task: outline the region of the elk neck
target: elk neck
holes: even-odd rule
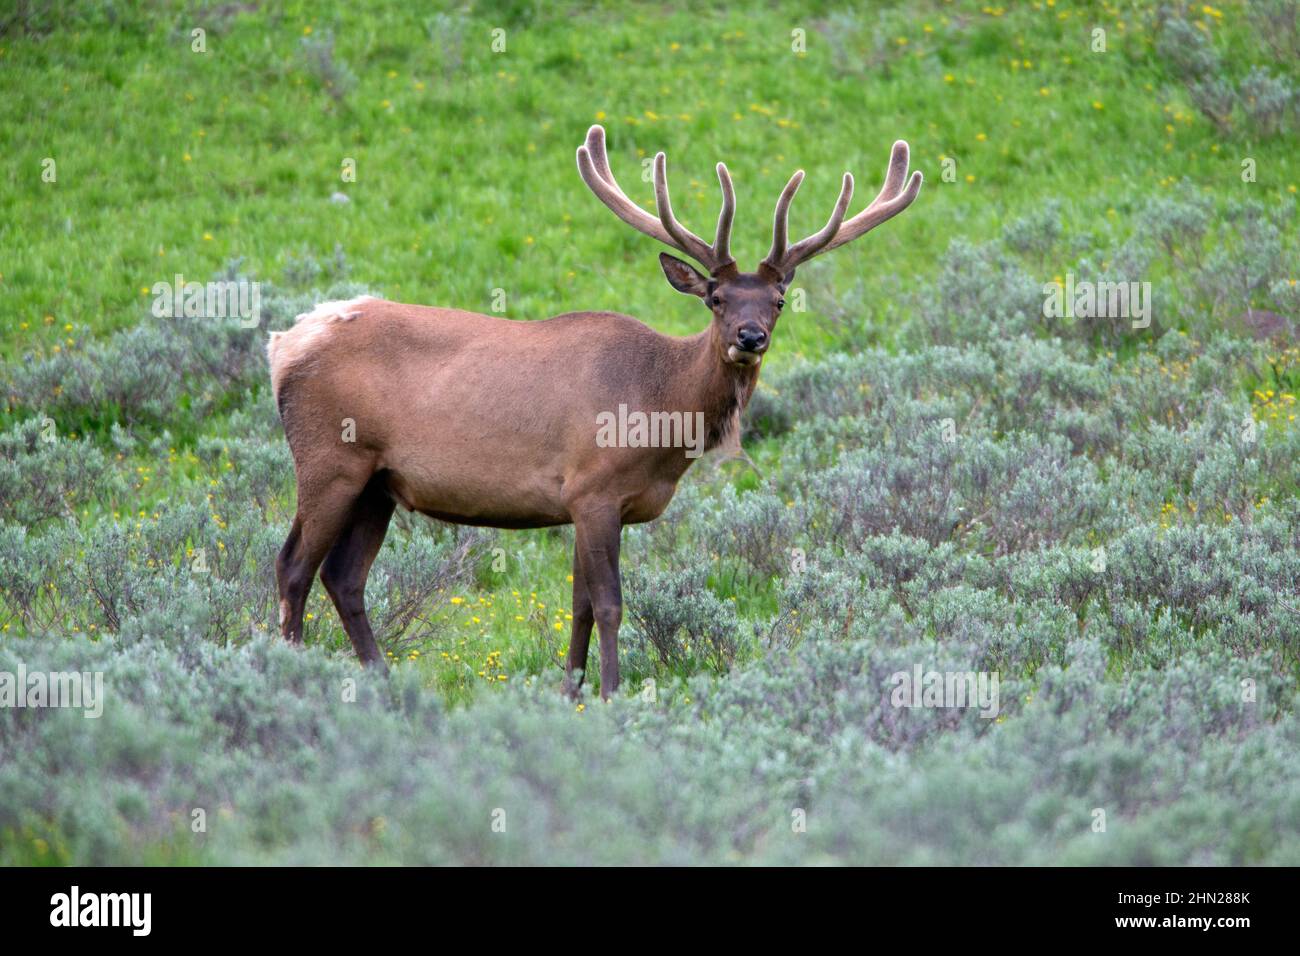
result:
[[[684,368],[686,386],[679,393],[683,398],[682,409],[703,411],[706,438],[705,451],[723,444],[739,444],[739,416],[749,402],[757,383],[761,365],[739,366],[727,360],[725,349],[712,325],[708,329],[686,340],[689,346],[688,361]]]

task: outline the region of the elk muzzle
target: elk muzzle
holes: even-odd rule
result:
[[[749,366],[758,364],[770,341],[767,331],[755,324],[744,325],[737,331],[735,343],[729,347],[727,353],[729,361],[737,364]]]

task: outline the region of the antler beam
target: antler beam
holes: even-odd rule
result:
[[[841,192],[827,224],[818,232],[790,246],[788,242],[788,213],[790,204],[804,177],[803,170],[797,171],[786,185],[777,202],[774,218],[772,247],[762,264],[785,276],[802,262],[853,240],[901,212],[915,200],[924,179],[920,171],[915,171],[908,181],[909,151],[907,143],[900,140],[894,144],[884,184],[876,197],[866,209],[846,221],[844,217],[853,194],[854,182],[852,175],[845,172]]]

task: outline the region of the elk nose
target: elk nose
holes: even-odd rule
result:
[[[742,350],[749,351],[758,351],[766,346],[768,339],[767,333],[759,327],[742,327],[737,333],[737,343]]]

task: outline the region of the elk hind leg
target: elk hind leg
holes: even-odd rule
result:
[[[364,596],[366,582],[370,568],[383,543],[396,504],[386,491],[383,476],[376,475],[355,502],[346,524],[328,553],[321,568],[320,577],[336,608],[356,652],[363,663],[386,670],[386,665],[366,615]]]
[[[289,535],[277,558],[276,566],[280,605],[280,626],[283,637],[291,643],[301,643],[303,638],[303,618],[306,603],[316,572],[348,520],[350,511],[362,485],[339,476],[318,488],[300,483],[298,494],[298,509]]]

